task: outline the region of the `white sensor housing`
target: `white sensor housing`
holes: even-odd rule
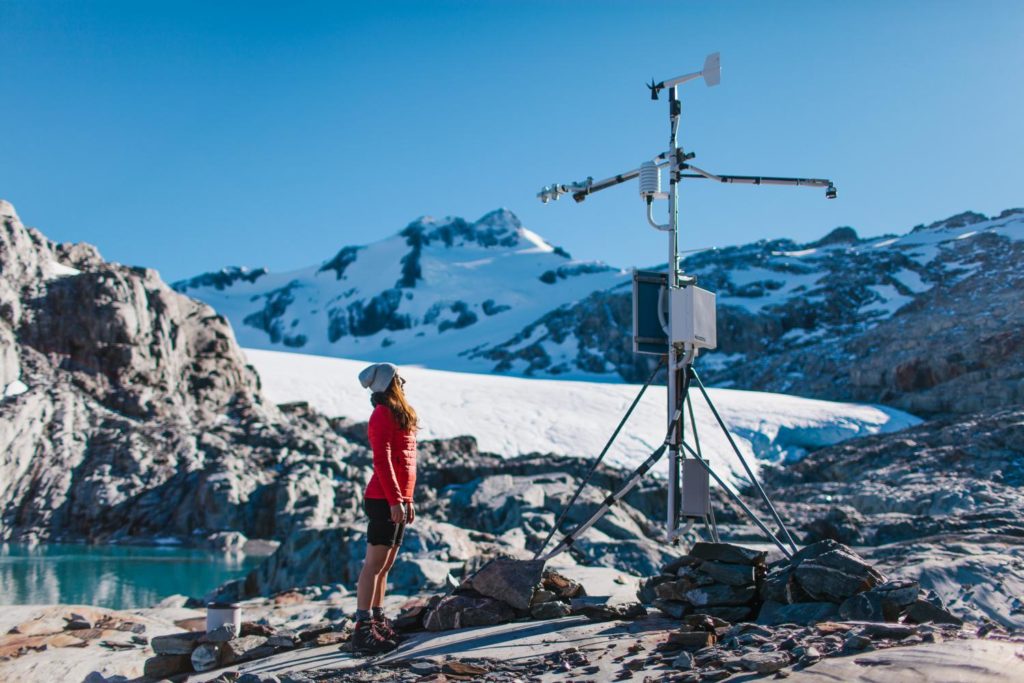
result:
[[[670,289],[671,322],[670,339],[674,344],[683,343],[699,348],[712,349],[717,347],[716,305],[716,297],[713,292],[692,285],[684,287]]]

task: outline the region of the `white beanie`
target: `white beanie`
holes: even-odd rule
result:
[[[375,392],[384,392],[388,387],[393,379],[397,374],[397,367],[390,363],[377,363],[367,367],[359,373],[359,381],[364,388],[368,388]]]

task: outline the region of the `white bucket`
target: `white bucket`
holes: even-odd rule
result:
[[[209,632],[225,625],[231,626],[235,637],[240,634],[241,620],[241,611],[239,605],[232,603],[207,603],[206,631]]]

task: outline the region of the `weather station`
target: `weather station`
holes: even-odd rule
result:
[[[535,556],[546,560],[570,548],[575,540],[637,486],[644,475],[668,452],[666,519],[666,541],[674,543],[700,520],[713,541],[720,540],[709,493],[712,478],[787,558],[797,549],[792,536],[735,442],[693,365],[700,351],[717,347],[715,293],[698,287],[695,275],[686,274],[680,266],[678,185],[684,180],[707,180],[730,184],[824,187],[827,200],[838,196],[834,183],[829,179],[714,174],[690,163],[696,156],[679,145],[681,106],[678,89],[687,82],[702,79],[709,88],[719,85],[721,78],[720,54],[707,55],[702,70],[648,85],[651,99],[658,100],[663,91],[667,91],[670,136],[668,148],[632,169],[601,180],[588,177],[583,181],[545,186],[537,195],[544,204],[569,193],[577,203],[598,192],[638,178],[640,198],[645,202],[647,223],[668,236],[668,256],[666,272],[633,270],[633,352],[657,356],[660,360]],[[663,442],[591,516],[566,535],[548,554],[543,552],[644,394],[662,368],[667,370],[667,432]],[[705,401],[778,530],[774,530],[723,481],[701,449],[690,393],[695,386]],[[667,221],[659,224],[654,215],[655,201],[667,201]],[[692,447],[684,438],[687,414],[691,425]],[[662,191],[662,171],[668,172],[668,192]]]

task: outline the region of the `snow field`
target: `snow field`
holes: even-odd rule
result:
[[[407,379],[406,394],[421,417],[420,439],[447,438],[463,435],[474,435],[481,450],[508,457],[533,452],[595,458],[641,388],[637,385],[523,378],[442,371],[402,365],[399,372]],[[884,407],[799,398],[788,395],[712,388],[708,392],[740,449],[756,472],[760,464],[800,457],[810,448],[832,444],[855,436],[895,431],[920,422],[908,413]],[[276,403],[306,401],[323,414],[367,421],[371,410],[368,391],[361,387],[356,376],[368,362],[284,352],[244,349],[249,361],[259,371],[267,397]],[[663,441],[667,427],[665,387],[651,386],[606,457],[606,463],[635,468]],[[718,474],[731,484],[745,477],[741,465],[696,388],[692,395],[701,447]],[[667,456],[655,467],[656,476],[665,476]],[[687,423],[687,441],[693,446]]]

